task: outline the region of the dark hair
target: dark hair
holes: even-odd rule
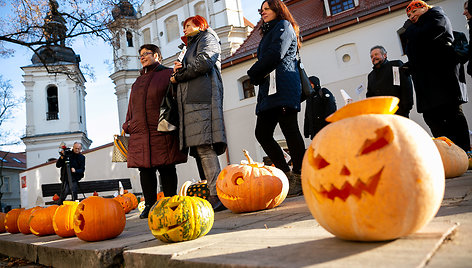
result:
[[[188,21],[192,21],[193,24],[195,24],[195,26],[199,27],[201,31],[205,31],[209,26],[208,23],[205,18],[199,15],[195,15],[197,16],[190,17],[185,20],[183,24],[184,28]]]
[[[290,22],[295,31],[297,39],[297,47],[300,48],[301,46],[301,42],[299,34],[300,30],[298,25],[291,14],[286,5],[280,0],[264,0],[261,5],[261,10],[263,5],[266,1],[270,9],[276,13],[276,18],[280,20],[286,20]],[[262,26],[260,29],[260,33],[262,34]]]
[[[387,53],[386,49],[382,46],[381,45],[377,45],[375,46],[370,49],[370,53],[371,52],[375,49],[379,49],[380,50],[382,54],[387,54]]]
[[[141,50],[145,49],[149,50],[155,54],[156,52],[158,55],[158,61],[160,62],[162,59],[162,55],[159,47],[153,44],[145,44],[141,46],[138,51],[138,54],[140,54]]]

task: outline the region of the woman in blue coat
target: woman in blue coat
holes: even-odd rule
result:
[[[262,3],[260,11],[263,23],[260,29],[262,38],[257,51],[258,60],[247,72],[252,83],[259,86],[256,109],[257,120],[255,132],[256,138],[275,166],[285,172],[289,180],[289,196],[302,194],[300,175],[303,156],[305,151],[305,145],[299,129],[297,116],[300,109],[301,85],[296,56],[300,43],[298,35],[299,28],[285,4],[279,0],[267,0]],[[278,123],[286,140],[293,165],[292,171],[285,160],[282,149],[273,137],[274,130]]]

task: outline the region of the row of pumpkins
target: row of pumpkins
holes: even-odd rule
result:
[[[39,206],[28,209],[20,208],[11,210],[7,213],[0,213],[0,232],[31,234],[42,236],[56,234],[61,237],[69,237],[76,236],[80,239],[86,241],[96,241],[103,240],[115,237],[122,233],[124,229],[126,221],[125,213],[127,213],[138,206],[138,201],[135,195],[131,193],[126,193],[113,198],[104,198],[97,196],[92,196],[85,199],[80,202],[70,201],[64,201],[62,206],[54,205],[43,208]]]
[[[327,121],[332,122],[318,133],[305,153],[302,169],[302,186],[306,202],[311,212],[322,227],[341,239],[364,241],[381,241],[394,239],[413,233],[428,223],[438,211],[444,194],[445,178],[459,176],[467,170],[469,161],[464,151],[445,138],[432,139],[421,127],[411,120],[393,114],[398,108],[398,99],[394,97],[374,97],[347,105],[328,117]],[[288,179],[280,169],[254,162],[244,150],[247,160],[238,165],[230,165],[224,168],[219,175],[216,183],[218,197],[227,208],[236,213],[274,208],[283,202],[288,192]],[[154,237],[166,242],[186,241],[203,236],[213,227],[214,213],[209,203],[202,194],[202,185],[187,189],[182,188],[179,195],[162,198],[153,206],[148,218],[148,224]],[[123,230],[125,223],[124,211],[119,206],[119,202],[86,198],[79,204],[72,223],[75,234],[83,240],[92,241],[99,239],[99,234],[105,233],[116,226],[117,235]],[[114,202],[115,209],[105,212],[114,214],[115,220],[105,219],[115,224],[105,224],[99,220],[106,218],[104,212],[95,209],[86,214],[87,203]],[[92,226],[103,226],[107,230],[96,231],[95,236],[81,237]],[[185,195],[197,191],[201,197]],[[30,217],[30,226],[34,220],[34,211]],[[35,227],[29,226],[32,232],[36,232]],[[87,220],[92,218],[92,225]]]

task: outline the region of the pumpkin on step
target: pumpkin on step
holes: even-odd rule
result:
[[[132,193],[126,192],[128,193],[124,193],[123,197],[124,196],[129,197],[132,203],[132,209],[136,209],[138,206],[138,200],[136,196]]]
[[[243,150],[248,162],[243,161],[238,165],[234,164],[226,167],[222,170],[218,176],[216,184],[217,194],[223,205],[235,213],[247,212],[273,208],[281,204],[285,199],[288,193],[288,180],[283,171],[277,168],[254,162],[245,150]]]
[[[20,232],[18,226],[18,218],[20,214],[24,209],[25,208],[16,208],[18,209],[13,209],[8,212],[5,217],[5,222],[4,220],[6,231],[13,234],[15,233],[19,233]]]
[[[444,168],[446,178],[451,178],[460,176],[468,170],[469,164],[468,156],[464,150],[456,145],[449,139],[445,137],[439,137],[433,139],[434,142],[441,156],[442,161]]]
[[[120,203],[125,213],[126,214],[130,212],[133,208],[133,204],[131,200],[128,196],[123,195],[119,195],[113,198]]]
[[[98,241],[113,238],[121,234],[125,227],[126,219],[124,211],[120,203],[114,199],[110,198],[104,198],[96,196],[91,196],[81,201],[76,210],[74,216],[74,230],[78,238],[85,241]]]
[[[395,239],[413,233],[428,223],[439,209],[444,193],[445,184],[444,171],[440,155],[430,136],[416,123],[402,116],[393,115],[398,99],[394,97],[372,97],[353,104],[354,112],[350,111],[351,103],[345,106],[326,119],[332,123],[325,127],[315,136],[304,157],[302,168],[302,185],[305,199],[311,212],[321,226],[339,238],[350,240],[369,241],[379,241]],[[362,114],[363,103],[367,106],[370,114]]]
[[[178,242],[192,240],[205,235],[211,230],[214,220],[214,212],[210,203],[207,201],[198,197],[176,195],[172,197],[166,197],[157,202],[151,209],[148,218],[148,225],[153,235],[158,239],[164,242]]]
[[[5,225],[5,221],[6,213],[0,212],[0,233],[2,233],[6,232]]]
[[[75,236],[74,227],[73,222],[74,224],[74,215],[79,203],[75,201],[64,201],[62,205],[58,207],[53,216],[53,228],[56,234],[64,238],[69,237]]]
[[[55,233],[53,226],[53,217],[56,210],[59,206],[57,205],[53,205],[45,208],[40,208],[35,210],[31,213],[29,221],[30,229],[31,233],[37,236],[41,236],[50,235]]]
[[[32,212],[37,209],[42,208],[38,206],[36,207],[35,207],[21,211],[18,217],[17,224],[18,222],[18,228],[21,233],[26,234],[31,234],[29,220]]]
[[[206,179],[202,181],[189,185],[186,191],[188,197],[189,196],[196,196],[206,200],[208,200],[209,195],[209,191]]]

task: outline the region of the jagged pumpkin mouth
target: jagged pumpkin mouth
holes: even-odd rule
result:
[[[367,193],[374,196],[383,171],[384,167],[382,167],[379,171],[370,177],[365,184],[361,179],[357,179],[355,184],[353,185],[347,181],[343,184],[341,188],[336,188],[332,183],[330,187],[325,187],[321,184],[318,191],[310,182],[310,188],[317,198],[320,201],[324,199],[335,200],[335,198],[338,198],[344,202],[350,196],[356,196],[359,200],[362,196],[362,193]]]
[[[152,230],[152,233],[156,235],[162,235],[171,232],[171,231],[184,225],[189,221],[187,220],[184,221],[180,223],[169,226],[159,228],[155,230]]]

